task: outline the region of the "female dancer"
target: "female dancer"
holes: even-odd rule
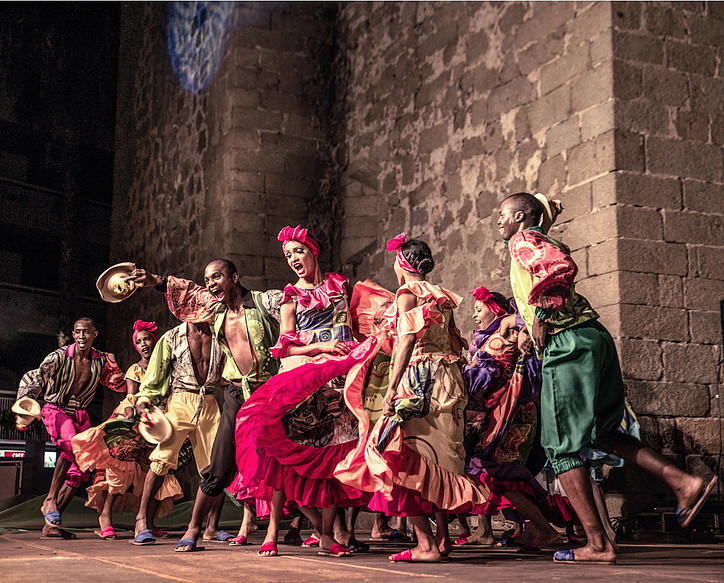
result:
[[[388,389],[383,403],[383,417],[376,423],[367,440],[351,453],[335,474],[347,484],[375,493],[369,507],[373,510],[396,516],[408,516],[414,526],[418,541],[416,548],[389,556],[391,561],[418,562],[437,562],[451,551],[446,511],[454,511],[467,503],[482,504],[488,495],[487,488],[464,475],[464,449],[463,445],[464,411],[467,400],[459,363],[462,348],[460,335],[455,327],[452,313],[462,299],[458,295],[424,280],[435,265],[428,244],[416,239],[407,241],[405,232],[389,241],[387,250],[396,252],[394,269],[399,285],[394,303],[386,313],[387,326],[396,336]],[[427,517],[436,514],[437,531],[434,537]],[[362,426],[367,414],[354,410]],[[354,395],[347,392],[347,403],[354,403]],[[358,467],[361,458],[365,466],[364,472]]]
[[[318,263],[319,245],[302,227],[284,227],[279,235],[288,264],[298,277],[296,284],[286,286],[281,305],[281,335],[272,353],[282,360],[282,371],[256,391],[241,409],[237,418],[237,461],[242,482],[257,498],[271,499],[270,521],[265,540],[258,553],[265,557],[277,555],[278,527],[285,499],[296,502],[305,512],[321,535],[320,553],[338,557],[350,555],[350,550],[336,539],[350,538],[341,522],[335,521],[336,505],[361,505],[367,502],[362,492],[345,486],[332,476],[337,464],[355,445],[358,439],[356,421],[343,402],[344,375],[350,367],[350,352],[358,343],[353,340],[348,300],[350,292],[347,278],[336,273],[322,274]],[[322,509],[320,522],[316,508]]]
[[[474,319],[477,325],[470,350],[470,363],[463,368],[463,375],[470,398],[467,411],[466,444],[468,459],[466,466],[468,473],[478,476],[491,490],[491,498],[483,505],[472,509],[478,516],[478,530],[473,536],[457,540],[458,544],[478,543],[489,546],[493,544],[490,517],[503,510],[507,513],[515,509],[531,520],[529,533],[516,532],[515,541],[532,546],[546,546],[558,540],[559,536],[542,515],[536,504],[544,502],[546,493],[525,465],[535,440],[537,420],[536,400],[540,392],[540,362],[533,356],[519,351],[517,334],[512,329],[504,335],[499,329],[507,311],[505,297],[482,286],[471,292],[475,298]],[[512,512],[521,528],[523,522],[518,512]]]
[[[118,406],[109,420],[78,435],[73,439],[73,448],[78,464],[84,471],[95,470],[94,481],[87,489],[88,497],[86,505],[99,511],[100,530],[95,532],[101,539],[116,539],[117,535],[112,525],[112,511],[121,512],[138,507],[146,473],[149,468],[149,456],[155,446],[146,442],[137,431],[137,423],[121,417],[130,397],[136,393],[144,374],[157,339],[156,335],[157,327],[155,323],[138,320],[133,325],[132,343],[141,358],[126,371],[127,398]],[[182,490],[176,478],[168,474],[155,499],[158,510],[150,514],[157,517],[165,515],[171,510],[174,500],[182,497]],[[169,536],[165,532],[152,527],[152,531],[156,537]]]

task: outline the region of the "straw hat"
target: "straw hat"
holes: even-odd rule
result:
[[[110,303],[118,303],[130,297],[140,286],[133,281],[129,281],[128,278],[136,267],[134,263],[130,262],[125,262],[111,266],[100,275],[97,281],[96,286],[103,300]]]
[[[23,397],[14,403],[10,410],[18,416],[16,423],[18,427],[24,428],[28,426],[36,419],[41,419],[41,407],[37,401],[29,397]]]
[[[173,430],[172,425],[163,412],[156,407],[152,407],[141,416],[141,420],[138,426],[139,432],[144,439],[150,443],[157,444],[165,443],[171,437]]]

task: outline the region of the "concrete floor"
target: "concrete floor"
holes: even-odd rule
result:
[[[233,547],[217,543],[205,543],[206,551],[193,553],[174,553],[173,548],[180,534],[145,547],[130,545],[131,532],[121,530],[117,541],[104,541],[87,531],[78,532],[77,540],[42,539],[36,530],[0,534],[0,581],[30,583],[84,583],[144,583],[154,581],[197,583],[208,581],[314,583],[337,581],[373,582],[406,581],[489,581],[497,583],[522,583],[530,581],[556,581],[697,582],[723,583],[724,579],[724,545],[692,545],[640,544],[622,545],[617,566],[570,566],[553,564],[550,552],[535,554],[500,548],[487,550],[465,547],[456,549],[450,560],[440,564],[392,564],[387,559],[387,554],[407,548],[405,544],[373,543],[371,551],[344,560],[318,556],[316,550],[280,545],[280,557],[263,558],[256,555],[262,536],[255,534],[249,547]]]

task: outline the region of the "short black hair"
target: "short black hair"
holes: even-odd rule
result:
[[[403,255],[414,269],[416,269],[422,276],[426,275],[433,270],[435,265],[430,248],[424,241],[417,239],[409,239],[399,248]]]
[[[93,329],[97,330],[96,324],[95,323],[93,319],[89,317],[80,317],[76,319],[76,320],[73,327],[75,328],[75,324],[82,321],[87,322],[91,325]]]
[[[513,206],[514,211],[521,210],[526,213],[527,216],[531,217],[537,225],[544,211],[543,206],[532,194],[525,192],[519,192],[506,197],[503,202],[510,202]]]
[[[210,261],[208,265],[215,263],[221,264],[223,270],[230,276],[238,272],[236,267],[234,263],[229,260],[224,258],[216,259]]]

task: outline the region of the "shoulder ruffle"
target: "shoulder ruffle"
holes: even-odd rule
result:
[[[289,283],[285,288],[281,304],[284,304],[293,299],[299,303],[305,309],[312,309],[316,308],[323,309],[328,307],[331,303],[331,297],[345,294],[345,286],[348,282],[348,278],[340,274],[334,273],[328,273],[321,285],[313,289],[299,288]]]
[[[389,327],[396,328],[399,336],[407,334],[414,334],[418,335],[430,326],[442,324],[444,318],[440,310],[444,308],[454,309],[461,303],[462,297],[455,293],[439,286],[425,281],[419,282],[409,282],[400,287],[397,292],[396,297],[403,293],[411,293],[424,302],[400,316],[397,310],[397,302],[395,301],[385,314]]]

